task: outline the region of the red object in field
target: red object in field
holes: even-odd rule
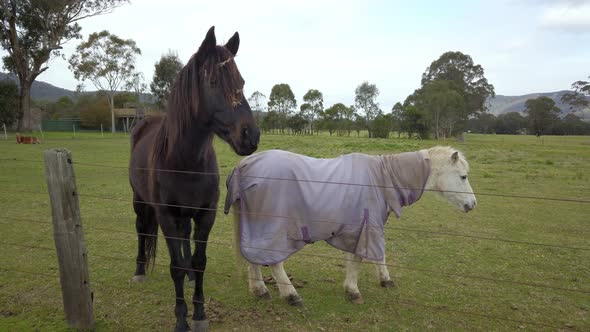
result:
[[[16,137],[17,144],[39,144],[41,143],[39,139],[39,138],[32,136],[23,136],[18,133],[17,132]]]

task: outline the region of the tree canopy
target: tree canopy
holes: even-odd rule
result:
[[[255,118],[256,122],[260,127],[261,124],[261,116],[265,109],[265,104],[266,96],[262,93],[258,91],[256,91],[252,93],[252,95],[248,98],[248,102],[251,108]]]
[[[69,58],[70,69],[73,71],[75,78],[81,81],[89,80],[97,89],[105,91],[111,108],[111,127],[113,132],[115,132],[115,128],[114,105],[113,101],[115,93],[119,87],[124,86],[134,79],[135,73],[135,56],[141,54],[141,50],[136,45],[135,41],[123,39],[105,30],[104,31],[91,34],[86,41],[77,46],[76,53]]]
[[[461,94],[454,87],[454,83],[447,80],[441,79],[427,82],[418,92],[416,106],[422,113],[427,115],[426,123],[431,129],[436,139],[451,136],[456,128],[456,124],[460,121],[466,119],[465,101]]]
[[[533,133],[538,136],[544,135],[548,133],[556,121],[561,110],[557,107],[553,99],[543,96],[533,99],[528,99],[525,103],[525,113],[528,115],[530,127]]]
[[[127,103],[136,103],[140,102],[138,97],[135,93],[127,92],[121,92],[114,95],[113,99],[114,107],[117,108],[124,108]]]
[[[8,127],[12,125],[17,119],[18,93],[18,87],[13,81],[9,80],[2,80],[0,83],[0,124],[4,124]]]
[[[586,81],[577,81],[572,83],[571,87],[574,92],[567,93],[562,96],[561,101],[568,104],[573,108],[579,108],[588,107],[590,104],[588,97],[590,97],[590,82]],[[590,75],[588,78],[590,79]]]
[[[485,79],[483,66],[475,64],[470,56],[459,52],[445,52],[437,60],[433,61],[423,74],[420,88],[406,98],[403,107],[412,106],[416,108],[411,110],[412,115],[408,119],[414,119],[405,125],[406,129],[420,127],[421,135],[426,134],[423,129],[431,132],[437,138],[443,138],[453,135],[462,130],[467,120],[487,111],[487,98],[495,96],[494,87]]]
[[[154,64],[154,74],[152,82],[150,84],[150,90],[156,98],[156,102],[160,107],[165,109],[167,104],[166,102],[171,88],[175,80],[177,75],[184,65],[176,52],[168,51],[168,54],[162,55],[159,61]]]
[[[127,0],[2,0],[0,4],[0,45],[8,52],[8,56],[3,58],[5,68],[18,76],[20,88],[19,96],[18,119],[22,120],[25,112],[30,112],[30,91],[32,83],[41,73],[48,69],[47,62],[52,58],[62,56],[61,51],[63,45],[73,39],[81,38],[79,21],[89,17],[109,13],[115,8],[129,1]],[[24,123],[25,129],[30,129],[30,123]],[[18,121],[20,127],[23,121]]]
[[[66,96],[62,96],[56,102],[49,102],[45,103],[42,107],[44,111],[43,117],[46,119],[50,119],[54,120],[64,118],[75,118],[79,116],[79,112],[73,100]],[[83,98],[81,96],[78,101]]]
[[[311,128],[311,132],[313,133],[314,125],[315,118],[320,116],[323,111],[323,94],[318,90],[314,89],[310,89],[303,97],[305,104],[302,105],[301,110],[305,119],[310,123]]]
[[[297,105],[297,102],[293,93],[289,85],[284,83],[273,85],[269,99],[268,104],[269,111],[275,111],[279,118],[279,125],[282,133],[284,132],[287,116],[293,112]]]
[[[488,82],[484,74],[483,66],[474,64],[473,59],[468,55],[457,51],[455,52],[445,52],[426,69],[422,76],[421,85],[424,86],[430,82],[438,80],[444,80],[452,82],[452,87],[463,97],[467,113],[466,115],[472,115],[487,110],[486,99],[495,96],[494,86]]]
[[[95,128],[100,128],[100,126],[108,127],[110,114],[110,106],[108,100],[99,94],[100,95],[89,95],[78,103],[78,107],[80,111],[80,117],[82,127],[97,129]]]
[[[365,81],[355,88],[355,106],[358,111],[362,111],[365,115],[366,127],[369,133],[369,137],[372,137],[371,133],[371,129],[370,122],[378,115],[382,113],[381,109],[380,109],[376,99],[379,94],[379,90],[375,84],[371,84]]]

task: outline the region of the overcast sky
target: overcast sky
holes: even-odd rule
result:
[[[396,101],[402,101],[419,86],[421,75],[430,63],[447,51],[459,51],[471,55],[475,63],[483,65],[488,81],[494,85],[497,94],[512,95],[568,89],[573,81],[585,79],[590,75],[590,1],[580,0],[408,1],[332,0],[247,1],[243,0],[227,1],[133,0],[131,4],[115,9],[113,13],[81,21],[83,35],[106,29],[122,38],[135,40],[143,52],[136,63],[149,83],[152,79],[154,64],[168,50],[176,50],[184,63],[196,51],[209,27],[214,24],[218,43],[228,40],[236,30],[240,33],[241,44],[236,61],[246,82],[245,91],[248,98],[256,89],[268,96],[275,83],[289,83],[300,105],[303,96],[310,87],[323,92],[326,108],[337,102],[353,104],[355,87],[366,80],[377,85],[380,91],[379,101],[381,108],[388,112]],[[78,85],[65,60],[55,59],[49,63],[50,68],[37,79],[72,90]],[[63,50],[69,58],[79,41],[70,41]],[[95,90],[91,83],[86,83],[87,90]]]

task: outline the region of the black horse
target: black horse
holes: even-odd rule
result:
[[[204,309],[203,276],[206,265],[206,247],[209,234],[215,220],[219,191],[218,165],[212,143],[215,134],[228,143],[238,155],[248,155],[256,151],[259,140],[259,131],[242,90],[244,82],[234,61],[239,45],[239,36],[237,31],[224,46],[217,46],[213,27],[211,27],[198,50],[179,73],[169,95],[166,116],[146,118],[134,128],[131,141],[130,180],[134,195],[134,209],[137,216],[138,252],[134,281],[145,281],[146,267],[155,259],[158,224],[165,236],[171,260],[170,273],[174,283],[176,295],[176,331],[185,331],[189,329],[186,319],[188,311],[184,296],[184,277],[188,274],[195,282],[193,300],[194,309],[192,331],[207,331],[208,323]],[[194,220],[194,234],[195,250],[192,256],[190,243],[191,219]],[[188,172],[173,172],[169,170],[179,170]]]

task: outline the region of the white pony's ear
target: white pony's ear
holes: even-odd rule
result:
[[[452,163],[456,163],[458,161],[459,157],[458,152],[456,151],[452,154],[451,159],[454,162]]]

